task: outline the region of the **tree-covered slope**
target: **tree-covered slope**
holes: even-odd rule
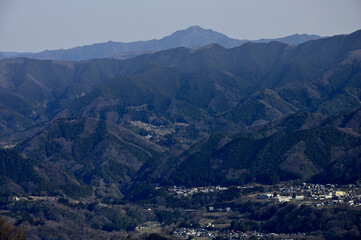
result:
[[[95,194],[104,195],[104,191],[109,188],[109,194],[116,196],[121,195],[118,188],[122,183],[129,180],[144,163],[152,158],[156,159],[163,150],[162,148],[154,144],[126,129],[116,126],[108,124],[106,122],[93,119],[84,119],[60,119],[53,122],[45,128],[36,136],[18,145],[17,149],[30,158],[35,159],[38,163],[39,171],[51,182],[56,185],[63,185],[68,182],[74,182],[86,187],[95,189]]]
[[[253,182],[271,184],[287,180],[310,180],[313,176],[312,181],[321,181],[321,176],[326,177],[329,182],[342,183],[350,183],[360,179],[357,169],[350,173],[351,161],[355,164],[358,160],[361,147],[361,138],[332,127],[324,127],[276,133],[270,136],[261,138],[253,136],[239,135],[232,136],[218,135],[213,136],[194,146],[180,155],[172,158],[156,167],[147,165],[153,170],[143,168],[138,174],[142,179],[151,179],[155,182],[159,181],[171,185],[197,186],[223,184],[243,184]],[[353,176],[345,178],[336,174],[337,169],[344,174]],[[331,171],[336,172],[331,175],[327,175]]]
[[[14,59],[6,59],[0,62],[0,109],[1,113],[0,125],[1,131],[0,136],[2,137],[25,130],[36,125],[50,120],[69,102],[89,92],[106,80],[115,77],[120,73],[118,61],[114,60],[94,61],[78,63],[63,61],[43,61],[31,59],[19,58]]]

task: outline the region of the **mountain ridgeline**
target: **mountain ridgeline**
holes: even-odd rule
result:
[[[198,49],[180,47],[138,56],[124,60],[110,59],[96,59],[79,62],[22,58],[5,59],[0,61],[0,141],[3,146],[12,150],[1,150],[1,179],[11,191],[18,193],[48,191],[55,195],[59,193],[71,196],[126,197],[132,185],[138,182],[147,182],[171,185],[197,186],[214,184],[237,185],[254,182],[272,184],[287,180],[297,180],[318,182],[351,183],[360,180],[361,132],[361,30],[348,35],[342,35],[305,42],[296,46],[278,42],[258,43],[249,42],[233,48],[226,48],[215,43]],[[24,178],[20,174],[25,166],[32,179]],[[200,44],[184,39],[173,44]],[[178,39],[179,32],[164,39]],[[158,49],[171,47],[174,45],[163,45]],[[192,28],[193,34],[197,34],[197,28]],[[225,35],[217,35],[221,40]]]
[[[0,53],[0,59],[8,57],[24,57],[45,60],[70,60],[74,61],[87,60],[97,58],[112,58],[123,59],[133,57],[141,54],[154,52],[167,49],[180,47],[197,48],[205,46],[209,44],[219,44],[228,48],[236,47],[249,41],[247,40],[240,40],[231,38],[221,33],[208,29],[204,29],[198,26],[192,26],[186,29],[177,31],[172,34],[161,39],[156,39],[145,41],[127,42],[129,43],[111,41],[104,43],[100,43],[72,48],[70,49],[48,50],[37,53],[22,53],[6,52]],[[264,39],[254,41],[266,43],[266,42],[277,41],[288,44],[297,45],[310,40],[320,39],[321,37],[316,35],[298,34],[293,35],[277,39]]]

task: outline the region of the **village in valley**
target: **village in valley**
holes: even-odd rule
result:
[[[350,208],[361,208],[361,186],[352,184],[346,185],[301,183],[303,184],[291,184],[284,183],[270,186],[266,185],[224,186],[213,186],[193,187],[189,188],[178,186],[165,187],[158,185],[155,187],[155,191],[165,191],[171,196],[182,201],[188,199],[202,195],[204,196],[221,194],[231,190],[236,190],[241,194],[239,199],[253,203],[282,205],[283,204],[293,204],[300,208],[303,205],[318,209],[323,208],[330,208],[340,206],[344,206]],[[304,239],[308,235],[302,232],[289,234],[285,233],[265,233],[250,229],[248,231],[232,230],[232,220],[237,215],[238,209],[230,207],[232,201],[224,201],[215,205],[208,205],[200,209],[194,209],[178,208],[177,211],[187,214],[200,216],[197,223],[193,226],[171,225],[167,226],[164,222],[148,222],[137,225],[133,234],[142,234],[152,232],[166,233],[177,239],[281,239]],[[13,196],[11,201],[16,202],[26,201],[31,202],[44,201],[65,204],[74,207],[87,204],[86,202],[49,196]],[[155,211],[157,206],[144,204],[144,209],[149,212]],[[94,204],[100,208],[109,208],[112,206],[98,201]]]
[[[281,185],[279,186],[275,185],[275,190],[271,192],[265,192],[257,194],[250,194],[249,197],[258,199],[259,200],[267,200],[277,202],[279,203],[293,201],[298,201],[303,204],[317,206],[317,207],[335,204],[347,204],[351,206],[361,206],[361,190],[360,186],[351,184],[347,185],[326,184],[326,185],[319,184],[303,183],[302,185],[288,186]],[[228,189],[227,187],[216,186],[198,187],[189,188],[173,186],[174,187],[168,188],[169,193],[179,197],[188,197],[200,193],[207,193],[224,191]],[[251,185],[249,186],[235,186],[240,189],[251,189],[255,187]]]
[[[361,189],[360,185],[352,185],[320,184],[304,183],[299,185],[290,185],[282,184],[273,186],[273,191],[258,191],[260,186],[256,185],[242,186],[236,186],[236,188],[250,192],[245,197],[252,201],[261,202],[273,202],[276,204],[283,204],[287,202],[293,203],[299,206],[305,205],[318,208],[321,207],[332,207],[332,205],[342,205],[352,207],[361,207]],[[262,233],[255,231],[249,231],[245,232],[226,229],[221,230],[217,225],[216,221],[212,222],[204,222],[200,228],[186,228],[186,227],[174,229],[172,234],[182,239],[213,239],[220,236],[224,239],[304,239],[306,233],[288,234]],[[201,194],[214,193],[228,190],[230,187],[212,186],[187,188],[174,186],[167,189],[169,193],[179,198],[188,198],[197,194]],[[206,210],[208,217],[212,220],[212,215],[229,214],[233,210],[229,207],[217,207],[209,206]],[[252,189],[258,189],[253,192]],[[268,188],[261,185],[264,188]]]

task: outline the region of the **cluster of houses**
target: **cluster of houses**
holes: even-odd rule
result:
[[[201,187],[187,188],[174,186],[170,188],[168,188],[169,193],[178,197],[188,197],[198,193],[206,193],[223,191],[228,189],[227,187],[213,186]]]
[[[175,131],[174,127],[164,126],[155,126],[151,124],[146,123],[139,121],[130,121],[131,124],[139,128],[141,128],[145,130],[150,133],[146,136],[144,136],[148,139],[152,138],[153,136],[151,135],[164,135],[174,133]]]
[[[292,239],[291,234],[287,234],[267,233],[269,234],[262,233],[255,231],[244,232],[240,231],[228,230],[210,230],[202,228],[201,229],[187,228],[180,228],[173,231],[173,236],[176,236],[185,239],[197,238],[206,239],[213,239],[219,236],[223,238],[224,239],[262,239],[265,237],[282,237],[282,239]],[[292,234],[294,235],[300,235],[304,236],[307,234],[303,233]]]
[[[350,184],[351,185],[342,185],[328,184],[324,185],[320,184],[312,184],[304,183],[299,186],[294,186],[280,187],[278,192],[262,194],[258,196],[258,199],[273,199],[279,202],[287,202],[293,200],[295,201],[300,200],[306,200],[305,204],[317,206],[323,206],[335,204],[342,204],[344,203],[353,206],[361,206],[361,198],[360,189],[358,186]]]
[[[325,184],[326,185],[318,184],[303,183],[302,185],[294,186],[281,186],[274,192],[265,193],[258,195],[258,199],[263,199],[276,200],[277,202],[300,201],[304,204],[319,206],[323,206],[335,204],[347,204],[353,206],[361,206],[361,190],[360,186],[351,184],[347,185]],[[197,187],[189,188],[173,186],[173,187],[168,188],[169,193],[178,197],[189,197],[198,193],[206,193],[223,191],[228,189],[227,187],[215,186]],[[240,188],[247,188],[245,187],[237,187]]]
[[[58,201],[58,197],[41,196],[29,196],[23,197],[19,196],[15,196],[11,198],[15,201]]]
[[[227,230],[223,235],[222,237],[225,239],[248,239],[250,238],[255,239],[259,239],[262,237],[266,236],[267,234],[260,233],[256,231],[243,232],[239,231]]]
[[[213,238],[215,237],[215,233],[213,232],[211,232],[206,229],[202,229],[184,228],[180,228],[173,231],[173,235],[176,236],[184,238],[189,238],[190,236],[208,238]]]

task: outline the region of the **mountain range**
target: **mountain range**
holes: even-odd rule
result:
[[[209,29],[204,29],[198,26],[193,26],[183,30],[177,31],[170,35],[158,40],[139,41],[126,43],[120,42],[114,42],[110,41],[105,43],[100,43],[67,49],[52,50],[48,50],[37,53],[17,53],[13,52],[9,53],[4,52],[0,52],[0,58],[11,57],[24,57],[45,60],[66,60],[77,61],[98,58],[115,58],[122,59],[136,56],[141,54],[154,52],[171,48],[183,47],[196,48],[202,47],[213,43],[221,45],[227,48],[235,47],[250,41],[248,40],[241,40],[230,38],[225,35]],[[316,35],[298,34],[276,39],[264,39],[253,41],[256,42],[264,42],[277,41],[289,44],[296,45],[311,40],[320,39],[321,37]]]
[[[1,150],[1,180],[6,183],[6,190],[17,194],[46,192],[76,197],[105,197],[127,198],[137,183],[147,182],[168,185],[198,186],[216,184],[229,185],[251,183],[273,184],[280,181],[295,180],[328,183],[353,183],[361,179],[360,173],[355,166],[360,166],[361,140],[361,81],[361,30],[348,35],[342,35],[305,42],[296,46],[278,42],[258,43],[249,42],[233,48],[227,48],[215,43],[196,49],[181,47],[168,49],[123,60],[115,59],[95,59],[79,62],[22,58],[8,58],[0,61],[0,143],[7,150]],[[24,165],[32,178],[21,177]]]

